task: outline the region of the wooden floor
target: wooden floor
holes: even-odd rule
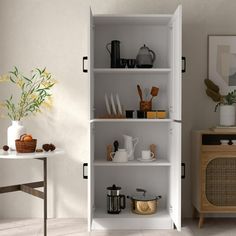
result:
[[[197,224],[197,220],[187,219],[183,221],[183,225],[181,233],[175,230],[151,230],[129,231],[99,231],[88,233],[87,228],[86,219],[52,219],[48,220],[48,236],[236,236],[236,222],[235,218],[229,219],[206,219],[203,229],[198,229]],[[35,219],[12,219],[10,220],[0,220],[0,236],[43,236],[43,220]]]

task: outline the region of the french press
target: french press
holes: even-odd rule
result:
[[[120,193],[121,187],[119,187],[114,184],[110,187],[107,187],[107,212],[110,214],[119,214],[121,211],[121,209],[125,209],[126,205],[125,195],[120,195]]]

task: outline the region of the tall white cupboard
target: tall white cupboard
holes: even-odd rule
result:
[[[94,15],[90,14],[90,50],[88,58],[89,64],[88,72],[90,83],[90,157],[88,163],[88,230],[137,229],[171,229],[175,227],[181,231],[181,98],[182,20],[182,9],[179,5],[174,14],[140,15]],[[139,99],[136,87],[138,83],[144,88],[150,88],[155,85],[160,88],[158,97],[153,100],[153,110],[166,110],[168,114],[166,119],[109,119],[101,118],[106,112],[104,94],[118,93],[124,110],[139,110]],[[106,188],[114,184],[120,186],[123,195],[133,195],[136,188],[145,188],[149,194],[163,196],[159,201],[158,212],[152,215],[137,215],[132,213],[130,209],[130,199],[126,200],[126,209],[115,215],[108,214],[106,208]],[[156,58],[153,68],[110,68],[110,58],[105,46],[114,39],[120,40],[121,58],[135,58],[140,47],[145,44],[156,53]],[[139,137],[139,142],[134,152],[135,160],[124,163],[114,163],[106,160],[106,145],[118,139],[122,147],[122,134],[127,134],[133,137]],[[141,151],[148,148],[151,143],[157,144],[157,160],[152,162],[141,162],[136,159],[141,156]]]

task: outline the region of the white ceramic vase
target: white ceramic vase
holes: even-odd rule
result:
[[[15,140],[20,138],[20,136],[25,133],[26,133],[26,129],[25,128],[21,123],[20,121],[12,121],[12,125],[8,127],[7,134],[7,141],[8,145],[11,150],[15,150],[16,149],[15,144]]]
[[[235,106],[233,105],[220,105],[220,126],[234,126],[235,124]]]

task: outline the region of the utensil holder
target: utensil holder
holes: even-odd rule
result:
[[[151,111],[152,109],[152,101],[140,101],[140,110],[143,111]]]

